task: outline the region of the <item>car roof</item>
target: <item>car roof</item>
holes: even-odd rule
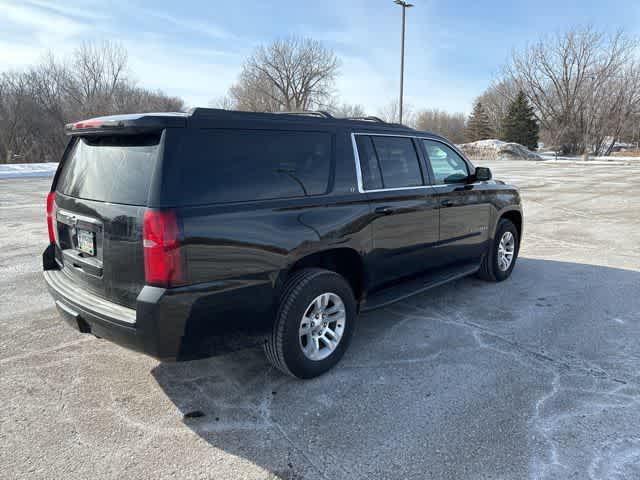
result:
[[[339,118],[322,111],[284,112],[271,113],[253,112],[207,108],[194,108],[184,112],[160,112],[113,115],[93,118],[66,125],[66,134],[73,135],[100,134],[117,130],[123,133],[135,133],[143,131],[171,127],[220,128],[242,128],[241,124],[254,125],[275,124],[289,127],[316,128],[323,128],[327,127],[357,129],[365,133],[382,133],[410,135],[422,135],[437,138],[443,138],[430,132],[419,131],[402,124],[386,122],[379,118],[371,116],[365,117]]]

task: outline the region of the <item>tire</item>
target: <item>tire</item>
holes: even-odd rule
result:
[[[271,333],[265,337],[264,350],[267,358],[273,366],[288,375],[303,379],[316,377],[331,369],[341,358],[349,345],[357,317],[356,301],[351,287],[343,277],[332,271],[316,268],[310,268],[295,272],[285,284]],[[344,321],[338,321],[342,316],[340,306],[344,307]],[[338,337],[337,344],[331,349],[329,344]],[[322,320],[322,315],[326,310],[326,322]],[[319,332],[324,332],[323,337],[318,337]],[[311,326],[311,322],[315,323],[315,330]],[[316,314],[321,318],[316,322]],[[312,353],[316,358],[309,358]],[[304,329],[310,333],[302,333]],[[333,331],[333,337],[328,330]],[[327,304],[322,307],[324,300]]]
[[[483,258],[480,268],[477,274],[478,277],[484,280],[496,282],[500,282],[508,278],[514,269],[519,251],[519,246],[520,240],[516,226],[509,220],[504,218],[499,221],[494,238],[487,252]],[[500,265],[500,243],[507,232],[509,232],[513,239],[513,254],[510,262],[508,268],[504,269],[504,264]]]

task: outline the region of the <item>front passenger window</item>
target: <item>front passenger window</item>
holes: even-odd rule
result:
[[[467,164],[453,149],[442,143],[433,140],[423,139],[425,149],[435,177],[436,183],[441,184],[465,182],[469,175]]]

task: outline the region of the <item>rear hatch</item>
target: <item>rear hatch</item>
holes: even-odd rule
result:
[[[161,150],[162,136],[160,132],[136,134],[111,134],[104,134],[73,137],[55,181],[54,228],[56,244],[56,260],[63,270],[79,288],[86,289],[104,298],[119,304],[135,308],[136,299],[145,282],[145,273],[142,238],[143,219],[153,175]]]

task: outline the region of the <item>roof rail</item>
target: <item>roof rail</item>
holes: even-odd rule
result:
[[[306,110],[302,111],[283,111],[273,112],[271,113],[280,114],[295,115],[314,116],[324,118],[336,118],[327,111],[317,111]]]
[[[387,122],[376,116],[356,116],[354,117],[347,117],[346,120],[351,120],[366,121],[382,123],[387,123]]]
[[[293,115],[320,118],[339,121],[359,121],[375,123],[393,127],[404,128],[411,128],[405,125],[386,121],[376,116],[357,116],[345,118],[339,117],[335,117],[328,112],[320,110],[316,111],[307,110],[301,111],[256,112],[209,108],[196,107],[188,110],[185,115],[195,118],[234,118],[239,115],[243,116],[246,115]]]

